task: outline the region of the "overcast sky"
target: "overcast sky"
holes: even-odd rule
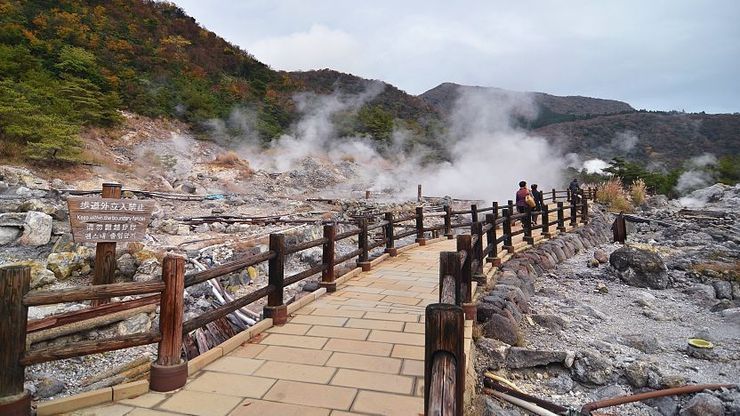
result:
[[[419,94],[443,82],[496,87],[525,91],[540,91],[558,95],[580,95],[623,100],[638,109],[701,111],[715,113],[740,111],[740,0],[601,1],[517,1],[291,0],[175,0],[177,4],[202,25],[249,52],[263,62],[278,70],[302,70],[328,68],[390,83],[412,94]]]

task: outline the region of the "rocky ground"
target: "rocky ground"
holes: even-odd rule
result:
[[[529,301],[530,314],[520,325],[522,335],[520,345],[512,346],[493,339],[482,338],[477,342],[483,350],[494,351],[502,365],[494,372],[509,379],[524,391],[562,405],[578,408],[591,401],[656,389],[699,383],[737,383],[740,378],[740,231],[736,210],[740,189],[716,185],[691,196],[701,202],[689,211],[676,202],[655,197],[634,215],[651,222],[629,225],[627,245],[607,244],[584,250],[536,279],[534,294]],[[740,394],[736,388],[685,396],[665,398],[603,410],[610,414],[641,415],[740,415]],[[487,397],[487,414],[529,414]],[[697,349],[687,343],[693,337],[712,342],[712,349]],[[491,367],[489,353],[482,367]]]

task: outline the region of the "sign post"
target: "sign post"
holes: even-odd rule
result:
[[[91,242],[97,243],[96,250],[93,284],[96,285],[112,283],[116,267],[116,242],[133,242],[143,240],[154,206],[154,201],[143,201],[128,199],[121,199],[121,184],[105,183],[103,187],[102,198],[69,197],[68,203],[72,233],[76,243]],[[108,303],[109,299],[102,299],[97,301],[92,300],[92,306]]]

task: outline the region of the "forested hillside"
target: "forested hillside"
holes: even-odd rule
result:
[[[345,86],[368,82],[359,78],[333,71],[318,71],[301,75],[274,71],[245,52],[202,27],[173,4],[146,0],[78,1],[24,1],[0,0],[0,131],[4,144],[0,152],[0,157],[19,159],[23,157],[66,162],[79,160],[81,147],[76,134],[85,126],[110,126],[118,122],[117,109],[125,109],[142,115],[173,117],[189,122],[197,130],[209,119],[227,117],[234,108],[242,107],[256,113],[256,128],[260,137],[266,142],[282,134],[297,117],[293,95],[300,91],[333,92],[334,80],[327,86],[326,79],[340,79]],[[353,133],[366,134],[380,141],[387,140],[396,121],[405,119],[404,126],[423,135],[427,128],[416,120],[427,116],[420,100],[385,84],[385,90],[373,101],[342,122]],[[409,111],[408,103],[415,101],[416,108]],[[355,92],[356,88],[348,88],[346,92]]]

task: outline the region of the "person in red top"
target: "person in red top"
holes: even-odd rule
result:
[[[526,213],[527,204],[525,200],[526,196],[531,194],[526,187],[526,181],[520,181],[519,184],[520,189],[516,193],[516,207],[518,213]]]

